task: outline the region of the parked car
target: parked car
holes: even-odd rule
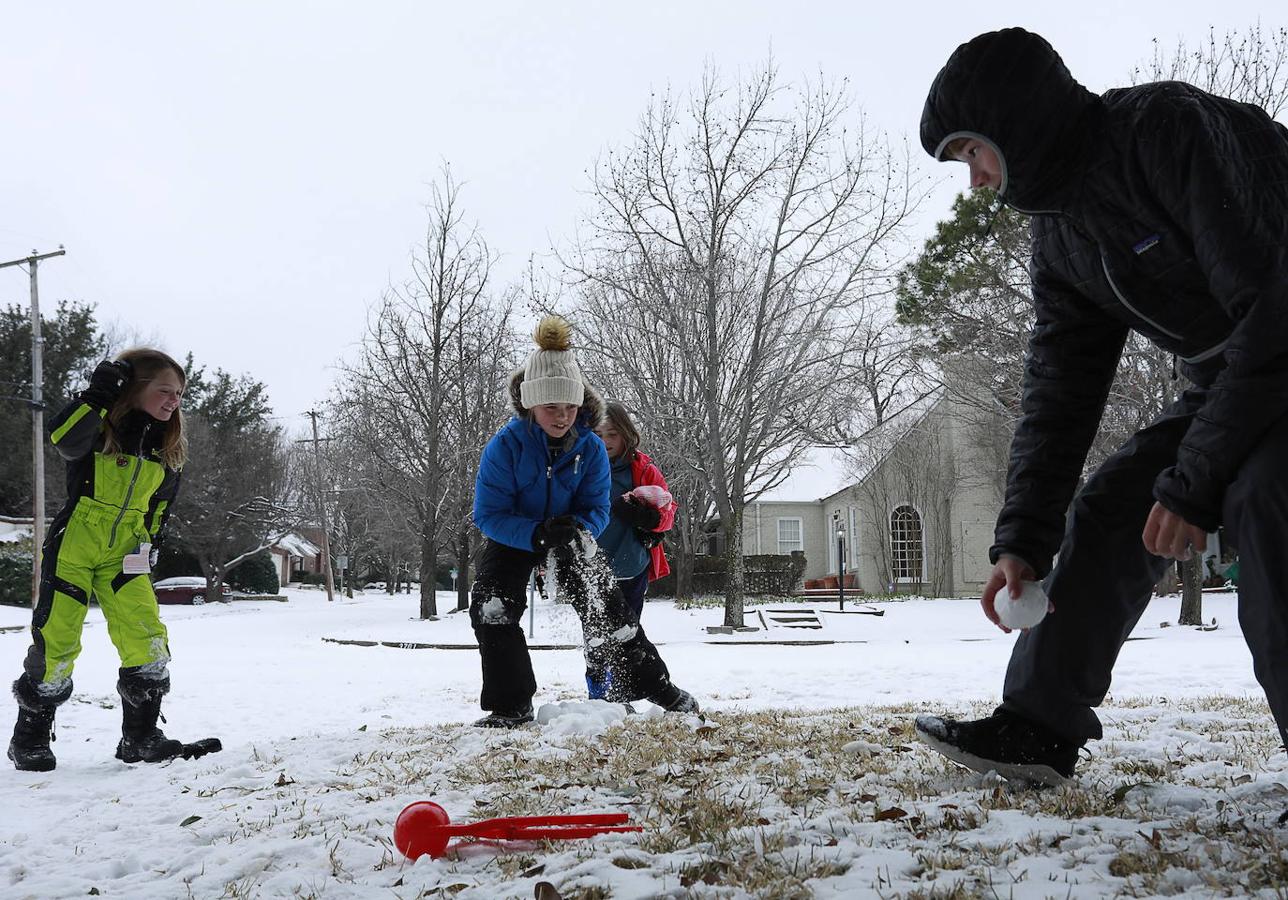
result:
[[[159,604],[200,605],[211,599],[228,602],[232,591],[227,584],[221,585],[221,596],[213,598],[207,597],[207,586],[205,578],[184,576],[164,579],[156,581],[153,585]]]

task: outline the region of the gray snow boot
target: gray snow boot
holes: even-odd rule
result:
[[[53,739],[53,727],[56,707],[46,706],[33,711],[23,707],[19,707],[17,720],[11,741],[8,746],[7,755],[17,770],[41,772],[55,770],[56,760],[50,745]]]

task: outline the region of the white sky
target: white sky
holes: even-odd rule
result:
[[[774,54],[784,79],[846,78],[873,126],[910,141],[922,165],[916,130],[926,89],[954,46],[987,29],[1021,24],[1050,38],[1077,77],[1096,91],[1127,81],[1131,66],[1151,55],[1151,39],[1199,41],[1208,29],[1283,26],[1288,14],[1252,0],[1036,4],[1032,2],[700,2],[598,3],[259,2],[102,4],[79,0],[56,4],[9,4],[0,41],[0,96],[7,123],[0,156],[0,261],[65,244],[69,255],[41,266],[42,306],[67,298],[97,302],[100,319],[156,340],[177,356],[192,349],[198,361],[265,381],[284,425],[300,428],[299,414],[328,393],[334,360],[351,350],[369,303],[406,274],[409,252],[423,234],[428,187],[445,159],[466,185],[462,202],[502,258],[501,280],[516,279],[527,257],[567,238],[585,202],[586,171],[604,147],[626,143],[651,91],[695,85],[707,61],[733,76]],[[937,192],[923,214],[921,234],[945,214],[964,172],[943,165],[934,174],[954,184]],[[0,302],[27,302],[27,281],[17,267],[0,271]]]

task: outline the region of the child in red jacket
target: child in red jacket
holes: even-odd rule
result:
[[[611,518],[608,526],[598,540],[609,560],[625,601],[637,618],[641,615],[648,583],[666,575],[670,571],[662,545],[662,537],[673,525],[676,508],[662,473],[647,455],[639,451],[640,435],[627,410],[619,401],[607,401],[604,418],[595,429],[607,448],[611,470]],[[588,666],[587,682],[591,699],[604,697],[611,682],[609,670],[593,670]]]

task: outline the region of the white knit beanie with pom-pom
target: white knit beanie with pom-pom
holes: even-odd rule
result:
[[[524,378],[520,385],[520,398],[524,409],[546,404],[570,404],[580,406],[584,398],[584,386],[576,359],[571,349],[571,325],[564,319],[556,315],[545,315],[539,323],[533,336],[538,348],[528,357],[524,367]]]

